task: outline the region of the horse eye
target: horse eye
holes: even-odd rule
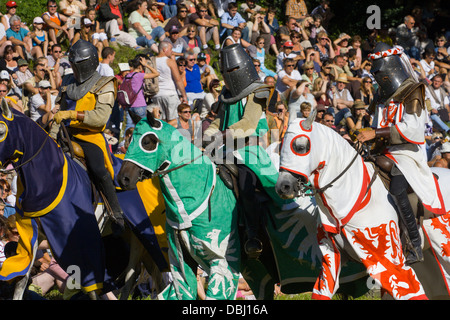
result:
[[[310,143],[309,139],[305,136],[301,136],[301,137],[294,138],[291,143],[292,149],[294,152],[295,153],[299,155],[304,155],[310,152]]]
[[[140,142],[141,148],[145,151],[150,152],[156,150],[159,140],[155,133],[148,133],[141,138]]]

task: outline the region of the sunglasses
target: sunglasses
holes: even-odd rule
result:
[[[260,67],[260,64],[254,64],[255,67]]]
[[[190,58],[192,59],[188,59],[188,61],[195,61],[197,59],[194,58]]]
[[[364,83],[368,83],[372,84],[372,81],[364,81]]]
[[[50,5],[47,7],[51,8],[55,8],[58,6],[56,5]]]
[[[307,68],[304,70],[314,70],[314,68]]]
[[[200,12],[207,12],[207,10],[200,10]]]
[[[191,112],[189,111],[183,111],[180,113],[186,113],[186,114]]]
[[[286,67],[294,67],[296,65],[291,64],[293,65],[286,65]]]
[[[185,67],[187,65],[183,64],[178,64],[179,67]]]
[[[180,10],[181,13],[186,13],[188,11],[186,10]]]
[[[0,90],[0,92],[8,92],[5,90]]]
[[[334,122],[334,120],[325,120],[325,122]]]

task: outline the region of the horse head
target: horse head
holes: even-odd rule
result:
[[[288,199],[293,198],[299,195],[304,195],[311,177],[316,172],[325,168],[330,163],[330,159],[334,158],[339,159],[336,154],[337,146],[343,146],[343,150],[352,149],[350,145],[335,131],[317,122],[313,122],[316,116],[316,111],[313,111],[307,119],[299,118],[291,121],[284,137],[280,155],[280,174],[276,186],[276,190],[280,197]]]
[[[147,112],[147,117],[141,120],[136,124],[132,139],[129,146],[117,178],[122,189],[127,190],[132,189],[136,187],[137,182],[153,177],[168,169],[186,161],[186,159],[191,159],[192,147],[193,145],[183,137],[177,129],[160,120],[154,118],[151,112]]]

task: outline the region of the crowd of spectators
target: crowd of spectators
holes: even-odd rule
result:
[[[304,0],[287,0],[285,13],[278,8],[264,7],[255,0],[236,1],[228,0],[98,0],[48,0],[41,16],[34,17],[32,25],[27,26],[17,14],[18,2],[8,1],[0,17],[0,97],[4,97],[11,107],[25,114],[45,128],[59,109],[56,98],[66,78],[72,71],[67,55],[68,48],[60,43],[73,44],[80,39],[92,42],[97,49],[100,57],[98,72],[104,76],[115,76],[120,84],[128,78],[133,79],[133,87],[140,95],[128,111],[116,103],[111,120],[110,133],[115,136],[113,151],[124,154],[133,130],[132,115],[145,116],[146,110],[177,128],[188,138],[195,141],[217,115],[219,94],[224,84],[217,64],[212,64],[212,59],[225,46],[238,43],[242,45],[252,59],[261,81],[274,87],[274,93],[265,112],[270,131],[269,142],[281,142],[290,119],[307,116],[317,110],[316,121],[333,128],[352,143],[351,134],[372,124],[372,116],[368,110],[375,98],[378,85],[370,72],[371,62],[367,57],[378,41],[403,47],[419,80],[426,84],[426,104],[429,115],[429,124],[426,134],[429,165],[443,162],[449,167],[446,156],[450,149],[439,144],[449,132],[450,110],[450,28],[430,33],[434,10],[430,9],[438,0],[426,8],[416,7],[410,12],[405,12],[404,20],[397,26],[392,27],[385,25],[370,31],[368,35],[359,34],[350,28],[335,38],[328,28],[334,16],[330,1],[324,0],[315,8],[308,8]],[[118,72],[112,68],[119,45],[136,49],[136,56],[125,63],[118,63]],[[0,243],[0,266],[5,239],[12,236],[7,224],[3,221],[1,232],[3,237]],[[142,88],[146,82],[157,78],[157,94],[148,95]],[[2,215],[7,216],[14,204],[3,201]],[[8,181],[14,189],[14,180]]]

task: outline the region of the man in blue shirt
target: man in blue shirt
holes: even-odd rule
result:
[[[186,93],[188,100],[188,104],[192,107],[195,100],[198,99],[204,99],[205,93],[202,86],[201,79],[201,75],[200,68],[196,62],[196,58],[194,54],[189,52],[185,56],[187,62],[186,67]]]
[[[220,29],[220,38],[223,43],[225,38],[231,35],[233,28],[238,27],[242,29],[242,38],[248,42],[250,42],[249,35],[249,30],[247,26],[246,21],[238,12],[238,5],[233,2],[228,4],[228,11],[223,14],[221,18]]]
[[[29,31],[21,27],[21,19],[16,14],[10,18],[10,28],[6,30],[6,36],[9,41],[11,41],[14,46],[16,46],[19,54],[23,59],[31,60],[32,38],[28,35]]]

